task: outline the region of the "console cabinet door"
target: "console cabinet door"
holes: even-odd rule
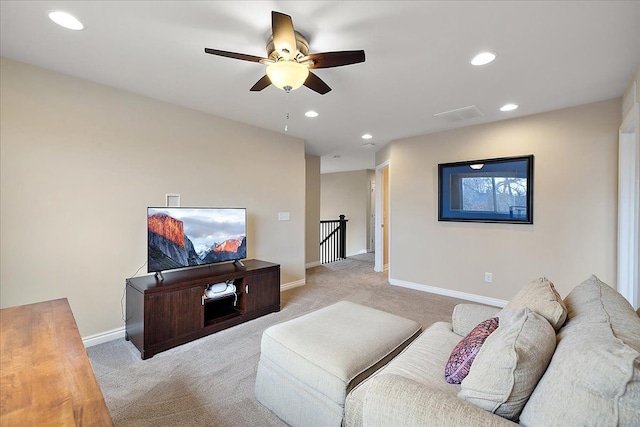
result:
[[[280,306],[280,279],[279,270],[273,270],[250,276],[245,278],[244,282],[245,290],[245,314],[271,306]]]
[[[204,324],[204,320],[202,300],[203,288],[199,286],[177,291],[148,295],[148,299],[145,305],[145,323],[146,347],[166,341],[201,329]]]

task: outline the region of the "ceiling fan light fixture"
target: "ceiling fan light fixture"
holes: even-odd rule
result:
[[[272,84],[277,87],[288,92],[296,89],[303,85],[309,75],[309,71],[307,67],[294,61],[278,61],[267,66],[266,72]]]

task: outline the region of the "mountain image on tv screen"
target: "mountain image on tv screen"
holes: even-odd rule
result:
[[[246,258],[246,211],[242,208],[148,208],[147,216],[148,234],[148,271],[152,272],[221,262],[238,260]]]

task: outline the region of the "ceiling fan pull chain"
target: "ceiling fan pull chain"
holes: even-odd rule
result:
[[[285,126],[284,129],[285,132],[288,132],[289,111],[289,93],[288,91],[285,93],[286,105]]]

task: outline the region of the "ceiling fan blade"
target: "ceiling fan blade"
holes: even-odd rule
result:
[[[341,51],[310,54],[302,60],[310,59],[315,63],[308,68],[312,69],[337,67],[364,62],[365,60],[365,54],[364,50],[357,50],[353,51]]]
[[[322,95],[327,93],[332,90],[326,83],[317,76],[310,71],[308,76],[303,85],[318,93]]]
[[[244,54],[225,51],[207,48],[205,48],[205,53],[236,59],[254,62],[259,62],[263,60],[267,60],[266,58],[250,55]]]
[[[294,27],[291,17],[288,15],[273,11],[272,12],[272,32],[274,45],[277,52],[286,59],[293,59],[297,54],[297,45]]]
[[[259,81],[255,83],[253,87],[251,87],[250,91],[260,91],[271,85],[271,81],[267,75],[264,75]]]

